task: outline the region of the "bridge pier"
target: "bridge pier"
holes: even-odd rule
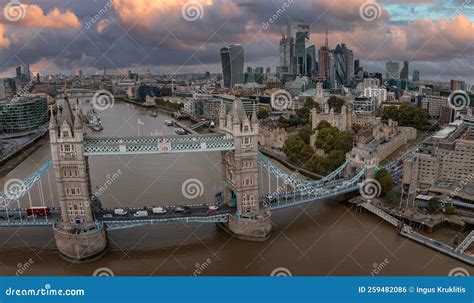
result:
[[[239,218],[234,215],[229,215],[229,223],[219,223],[219,227],[220,227],[229,234],[236,238],[241,240],[252,241],[266,241],[271,235],[271,230],[272,226],[271,219],[271,215],[270,211],[266,211],[260,215],[255,218]]]
[[[64,226],[56,225],[54,228],[54,234],[57,248],[58,248],[60,255],[64,260],[74,263],[84,263],[93,262],[99,259],[106,254],[108,245],[107,238],[107,234],[105,228],[102,226],[97,227],[93,225],[90,230],[85,231],[85,230],[78,231],[74,229],[65,228]]]

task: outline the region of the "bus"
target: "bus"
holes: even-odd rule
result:
[[[47,207],[31,207],[27,209],[27,216],[43,217],[50,216],[51,214],[50,209]]]

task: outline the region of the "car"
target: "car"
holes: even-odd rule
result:
[[[123,209],[115,209],[114,212],[114,214],[123,216],[126,215],[127,215],[127,211]]]
[[[102,217],[106,219],[114,218],[113,217],[113,215],[111,214],[104,214]]]
[[[184,212],[184,207],[180,206],[176,206],[173,210],[175,212]]]
[[[187,206],[177,206],[172,210],[175,212],[187,214],[191,213],[191,209]]]
[[[147,217],[148,215],[148,211],[142,210],[140,211],[138,211],[134,213],[134,217]]]
[[[164,208],[162,207],[154,207],[153,209],[152,207],[152,212],[155,214],[164,214],[168,211]]]
[[[219,206],[215,205],[211,205],[208,207],[209,210],[213,210],[214,211],[219,209]]]

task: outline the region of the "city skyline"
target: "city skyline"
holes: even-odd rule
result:
[[[1,76],[11,76],[15,74],[15,66],[29,63],[33,74],[76,74],[80,68],[86,74],[94,74],[105,67],[110,74],[125,73],[129,70],[144,72],[149,69],[153,74],[221,72],[219,49],[229,44],[242,43],[245,48],[245,66],[270,66],[274,71],[279,62],[279,41],[288,21],[300,19],[310,25],[310,40],[318,48],[324,44],[326,27],[329,29],[329,48],[334,49],[337,44],[344,43],[354,51],[354,58],[360,59],[365,71],[385,73],[385,62],[391,60],[400,62],[409,61],[411,70],[420,70],[423,80],[445,81],[456,79],[474,82],[472,71],[474,59],[474,48],[471,43],[470,33],[473,28],[473,15],[465,1],[403,1],[405,6],[387,1],[374,2],[375,16],[368,18],[364,15],[365,1],[353,0],[343,4],[333,4],[329,1],[276,1],[262,3],[249,1],[193,1],[197,6],[191,7],[187,0],[147,3],[146,1],[96,1],[87,7],[72,3],[65,7],[61,0],[54,4],[43,1],[25,1],[22,5],[23,13],[18,20],[10,21],[3,14],[0,19]],[[196,15],[185,15],[190,8],[197,8]],[[410,20],[404,14],[409,8],[412,12]]]

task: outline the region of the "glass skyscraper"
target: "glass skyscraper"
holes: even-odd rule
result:
[[[234,45],[230,45],[221,49],[220,53],[221,55],[221,59],[223,74],[224,83],[224,87],[231,88],[240,81],[244,68],[244,50],[243,45],[238,44]]]

